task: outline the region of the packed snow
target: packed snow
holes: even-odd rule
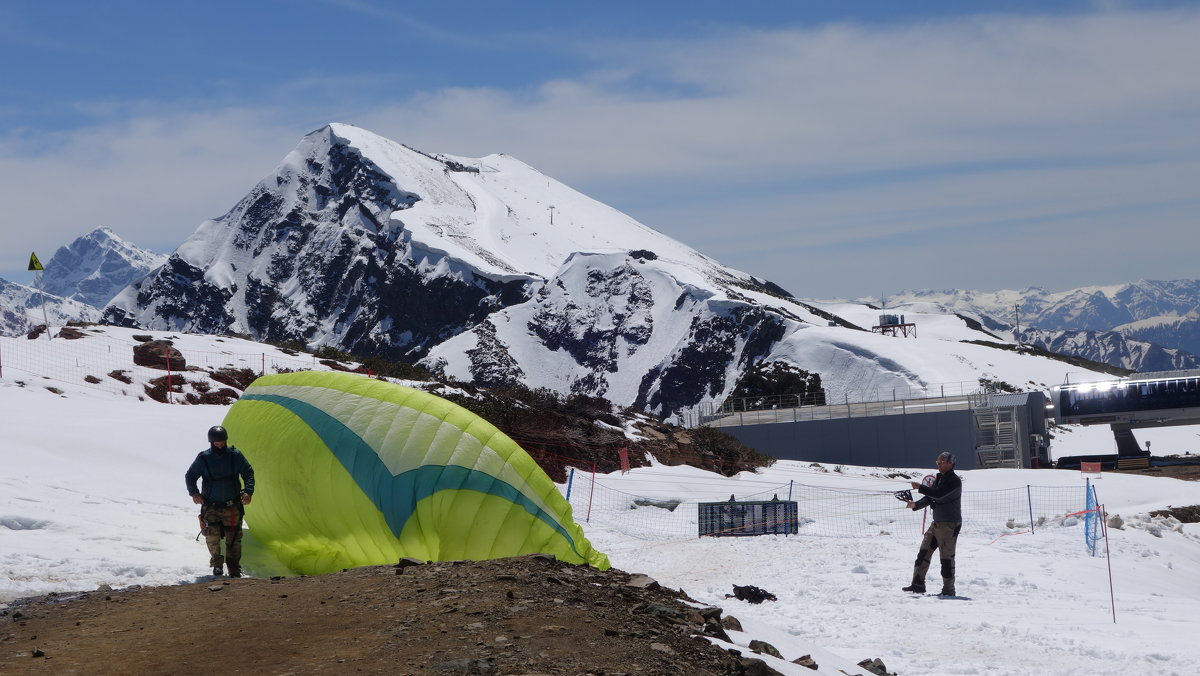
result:
[[[864,674],[857,661],[878,657],[897,674],[1191,674],[1200,658],[1200,526],[1149,515],[1152,510],[1200,504],[1200,482],[1108,473],[1093,478],[1068,470],[985,470],[964,472],[966,525],[958,544],[958,598],[905,595],[921,532],[923,514],[907,512],[891,494],[932,468],[858,468],[779,461],[775,466],[727,478],[690,467],[655,466],[595,477],[580,469],[562,486],[590,540],[621,570],[644,573],[740,619],[746,631],[730,633],[742,652],[753,638],[771,642],[786,659],[763,658],[783,674]],[[167,405],[74,381],[48,380],[6,367],[0,377],[0,407],[6,419],[0,482],[0,603],[31,595],[136,585],[182,584],[206,579],[208,557],[182,475],[196,453],[205,447],[205,430],[224,418],[223,406]],[[800,534],[750,537],[697,537],[697,503],[725,501],[732,495],[739,500],[796,499],[800,506]],[[1110,516],[1121,516],[1093,552],[1085,545],[1083,516],[1085,481],[1091,482]],[[1194,427],[1139,432],[1158,449],[1197,450]],[[1056,456],[1086,451],[1110,432],[1083,428],[1056,440]],[[184,345],[232,355],[255,344],[229,339],[177,336]],[[1055,495],[1054,513],[1026,515],[1022,500],[1003,506],[996,496]],[[778,600],[755,604],[728,598],[734,585],[755,585],[776,595]],[[814,672],[789,661],[810,654],[820,667]],[[932,592],[939,586],[936,562],[928,578]]]

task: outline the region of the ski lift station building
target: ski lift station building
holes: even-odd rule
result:
[[[728,401],[720,407],[700,412],[697,422],[701,425],[715,427],[761,453],[786,460],[882,467],[929,467],[938,453],[945,451],[956,453],[958,469],[1050,467],[1050,437],[1047,426],[1047,397],[1041,391],[1010,393],[975,392],[961,395],[854,402],[833,405],[784,407],[761,399]]]

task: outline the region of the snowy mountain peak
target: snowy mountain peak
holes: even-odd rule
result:
[[[224,216],[205,222],[173,253],[161,270],[124,290],[106,310],[106,319],[117,324],[212,333],[236,332],[274,341],[298,340],[313,345],[333,345],[362,354],[381,353],[396,359],[418,359],[436,344],[481,323],[491,312],[525,301],[576,252],[621,254],[638,249],[681,266],[702,283],[761,289],[767,286],[749,275],[730,269],[504,154],[472,159],[425,153],[350,125],[334,123],[308,134],[279,166]]]
[[[100,308],[104,307],[121,289],[165,262],[166,256],[142,249],[122,239],[107,227],[99,227],[58,249],[46,263],[43,278],[44,291],[51,294]]]

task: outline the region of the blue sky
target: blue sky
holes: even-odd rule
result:
[[[102,224],[142,247],[169,253],[201,223],[228,210],[308,132],[332,121],[355,124],[422,150],[469,156],[506,152],[723,262],[773,281],[802,298],[863,297],[919,288],[1066,288],[1146,279],[1195,278],[1200,238],[1194,235],[1200,198],[1200,44],[1200,5],[1174,2],[802,2],[414,3],[367,0],[51,3],[0,0],[0,199],[4,215],[0,277],[26,283],[29,250],[47,261],[54,249]]]

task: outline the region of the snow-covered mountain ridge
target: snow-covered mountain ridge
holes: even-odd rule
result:
[[[0,279],[0,335],[11,336],[27,333],[35,326],[48,322],[54,326],[61,326],[70,321],[98,321],[102,312],[97,308],[84,303],[41,292],[36,288]]]
[[[819,375],[830,399],[934,392],[948,382],[970,389],[983,378],[1029,388],[1060,382],[1070,367],[1056,361],[962,341],[997,339],[980,321],[927,304],[912,307],[907,316],[920,326],[919,337],[901,338],[871,332],[880,312],[864,304],[800,301],[778,286],[724,265],[502,154],[472,159],[423,153],[350,125],[332,124],[312,133],[224,216],[204,222],[161,266],[119,292],[103,311],[108,323],[152,330],[241,335],[276,343],[295,341],[423,364],[446,375],[487,385],[512,381],[562,392],[603,396],[618,404],[669,416],[723,402],[753,365],[781,362]]]

